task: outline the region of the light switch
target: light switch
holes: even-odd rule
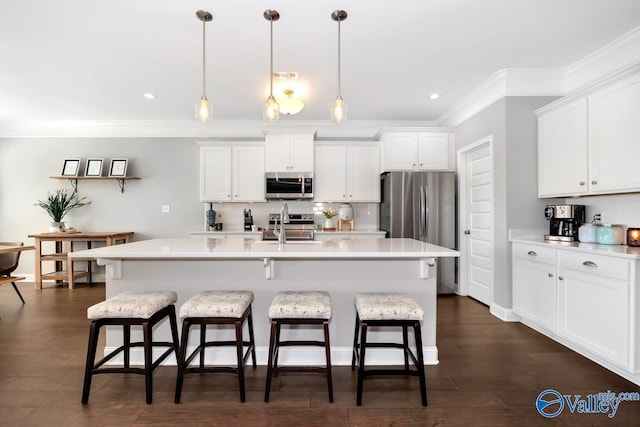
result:
[[[162,213],[170,213],[170,205],[162,205]]]

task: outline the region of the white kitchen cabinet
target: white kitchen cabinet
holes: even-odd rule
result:
[[[513,243],[513,260],[512,264],[513,272],[513,312],[523,319],[535,323],[551,332],[556,332],[557,310],[557,279],[556,268],[557,250]]]
[[[383,171],[389,171],[400,170],[439,171],[454,170],[454,153],[453,134],[449,132],[435,131],[427,132],[386,132],[383,136]]]
[[[591,193],[603,193],[640,191],[640,175],[636,173],[640,156],[640,73],[599,90],[589,96],[589,170],[591,189]]]
[[[637,141],[640,129],[640,74],[635,74],[623,79],[577,95],[564,98],[537,110],[538,120],[538,197],[556,197],[633,192],[640,191],[640,175],[631,172],[637,167],[635,161],[640,155],[640,145]]]
[[[558,300],[559,304],[558,317],[558,334],[578,345],[626,369],[630,369],[631,286],[629,281],[632,262],[608,257],[560,252],[558,274]]]
[[[546,112],[538,115],[538,197],[544,197],[565,196],[586,194],[589,190],[588,159],[588,153],[587,98],[581,98],[555,109]]]
[[[260,202],[265,201],[264,181],[264,147],[258,145],[238,144],[231,145],[200,145],[200,201],[205,202]]]
[[[317,145],[315,151],[314,197],[314,201],[329,202],[343,201],[352,202],[379,202],[380,198],[379,185],[379,147],[374,144],[363,145],[341,144],[331,144],[329,145]]]
[[[265,135],[265,172],[314,172],[314,143],[315,133],[274,133]]]

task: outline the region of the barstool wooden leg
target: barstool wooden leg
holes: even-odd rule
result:
[[[327,378],[329,401],[331,403],[333,403],[333,392],[332,379],[331,360],[330,341],[329,332],[328,321],[323,321],[324,334],[325,348],[326,360]]]
[[[281,323],[278,321],[276,321],[276,335],[274,351],[274,360],[273,367],[276,368],[278,367],[278,362],[280,345]]]
[[[245,402],[245,389],[244,374],[244,370],[243,353],[244,355],[242,332],[243,325],[242,324],[242,319],[235,322],[236,342],[238,381],[239,381],[240,397],[241,402]]]
[[[405,323],[402,327],[403,340],[403,344],[404,364],[405,370],[409,370],[409,355],[408,334],[408,328],[406,324]]]
[[[277,321],[272,321],[271,324],[270,342],[269,347],[268,359],[267,374],[265,390],[265,396],[264,401],[268,403],[269,399],[271,383],[272,375],[273,359],[275,346],[276,332],[277,327],[276,325]]]
[[[144,350],[145,368],[145,377],[146,399],[146,404],[151,404],[152,402],[153,369],[152,348],[152,327],[150,326],[148,321],[143,323]]]
[[[131,343],[130,335],[131,337],[130,330],[130,325],[123,325],[123,343],[124,349],[123,353],[124,361],[123,365],[126,369],[130,367],[130,341]]]
[[[366,342],[367,334],[367,323],[361,321],[360,346],[360,356],[358,370],[357,395],[357,406],[361,406],[362,401],[363,383],[365,374],[364,370],[365,364]]]
[[[421,330],[420,323],[416,322],[414,325],[414,330],[416,346],[417,358],[418,359],[416,368],[417,368],[419,377],[420,387],[422,405],[427,406],[426,382],[424,365],[423,348],[422,350]]]
[[[100,326],[94,321],[90,324],[90,331],[88,343],[88,348],[86,362],[82,397],[81,402],[85,406],[88,402],[92,379],[92,371],[94,366]]]
[[[200,368],[203,369],[205,365],[204,360],[205,362],[205,353],[206,333],[206,329],[207,325],[205,324],[201,324],[200,327],[200,352],[199,356],[200,358],[199,360]]]
[[[174,351],[177,362],[179,359],[179,344],[180,342],[177,329],[177,321],[175,307],[173,304],[170,308],[170,314],[169,316],[170,324],[174,346]]]
[[[254,333],[252,317],[252,312],[251,307],[249,307],[249,311],[247,319],[248,321],[248,327],[251,349],[251,356],[253,361],[252,365],[255,370],[257,366],[256,361],[255,346]]]
[[[175,396],[174,400],[176,404],[180,403],[182,387],[183,387],[184,375],[184,371],[186,368],[186,356],[189,332],[191,325],[189,319],[184,319],[182,329],[182,335],[177,365],[178,370],[177,375]]]
[[[355,326],[354,337],[353,348],[352,357],[351,370],[354,371],[355,369],[357,359],[356,359],[358,352],[358,342],[359,334],[360,320],[358,315],[356,312]]]

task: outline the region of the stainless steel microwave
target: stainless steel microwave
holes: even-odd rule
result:
[[[284,173],[265,173],[265,197],[269,200],[313,200],[313,173],[298,173],[286,172]]]

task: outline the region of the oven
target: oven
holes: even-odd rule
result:
[[[314,229],[314,214],[310,213],[289,213],[289,222],[284,224],[284,228],[285,236],[287,241],[300,240],[314,240],[315,236]],[[278,240],[275,231],[277,221],[277,228],[279,231],[280,225],[280,214],[276,213],[277,214],[269,214],[269,221],[267,229],[263,231],[263,240]]]

